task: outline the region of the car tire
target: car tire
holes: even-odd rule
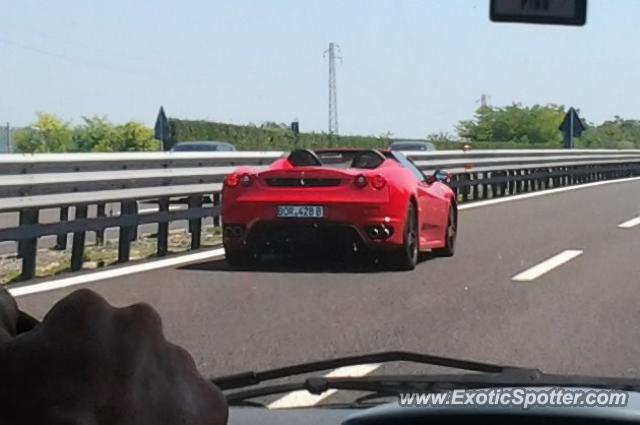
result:
[[[415,269],[418,261],[419,252],[418,241],[418,230],[417,215],[414,204],[410,202],[407,209],[407,215],[403,232],[403,245],[401,249],[391,255],[390,261],[390,265],[393,269],[401,271],[409,271]]]
[[[443,257],[452,257],[455,253],[457,234],[458,227],[457,218],[457,210],[453,204],[449,206],[448,220],[447,227],[445,231],[445,243],[444,247],[435,249],[433,251],[436,256]]]

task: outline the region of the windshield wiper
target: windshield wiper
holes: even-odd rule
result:
[[[640,380],[633,378],[615,378],[544,374],[538,371],[522,369],[506,369],[498,374],[453,374],[431,375],[400,375],[332,378],[320,377],[310,377],[301,382],[268,386],[238,391],[225,395],[229,405],[249,405],[259,406],[261,403],[249,403],[248,400],[271,395],[303,390],[319,395],[328,390],[342,390],[372,393],[367,396],[358,398],[352,405],[355,407],[361,404],[361,400],[373,400],[378,397],[388,397],[411,392],[421,393],[449,391],[457,389],[464,389],[468,390],[484,388],[527,387],[575,387],[613,389],[629,391],[640,391]]]
[[[212,378],[211,381],[223,390],[236,389],[259,384],[263,382],[292,376],[337,368],[347,366],[368,364],[372,363],[407,362],[429,365],[446,367],[464,370],[488,373],[499,373],[506,369],[522,369],[512,367],[450,358],[412,352],[396,351],[390,351],[363,355],[342,357],[333,359],[306,363],[258,372],[251,371],[242,373]]]
[[[280,384],[248,389],[225,394],[229,405],[250,405],[257,406],[261,404],[248,401],[255,398],[301,390],[305,390],[313,394],[320,394],[330,389],[366,392],[372,393],[366,398],[373,399],[377,396],[390,396],[405,392],[433,392],[457,389],[470,389],[500,387],[581,387],[629,390],[637,391],[640,387],[640,380],[633,378],[616,378],[546,374],[536,369],[495,365],[408,352],[386,352],[366,355],[347,357],[303,364],[260,372],[251,372],[212,379],[212,381],[224,390],[235,389],[254,385],[269,380],[350,365],[404,361],[473,371],[483,373],[461,374],[425,374],[349,377],[311,377],[299,382]]]

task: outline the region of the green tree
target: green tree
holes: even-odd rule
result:
[[[112,123],[104,116],[95,116],[91,117],[82,117],[83,123],[74,129],[73,138],[75,149],[82,152],[87,152],[94,151],[98,145],[105,146],[112,146],[115,144],[116,132]]]
[[[31,126],[20,131],[15,135],[16,151],[24,153],[66,152],[72,151],[72,133],[69,124],[52,114],[44,113],[38,113],[36,121]]]
[[[581,148],[596,148],[625,149],[640,148],[640,120],[626,120],[616,115],[613,120],[607,121],[598,126],[589,125],[587,129],[577,141],[576,145]]]
[[[154,151],[159,150],[160,146],[159,142],[153,138],[153,131],[145,126],[141,123],[131,121],[122,125],[116,126],[113,130],[113,137],[103,139],[94,146],[93,150],[101,152],[121,152],[144,151]]]
[[[515,103],[509,106],[504,107],[482,106],[477,109],[472,120],[461,121],[457,127],[459,135],[474,142],[515,142],[527,144],[546,144],[561,143],[562,137],[558,129],[565,112],[563,106],[551,105],[526,107]]]
[[[460,141],[453,136],[446,132],[441,132],[437,133],[432,133],[426,136],[426,140],[432,143],[439,144],[456,143]]]

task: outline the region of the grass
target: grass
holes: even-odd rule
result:
[[[70,271],[71,250],[57,251],[50,249],[43,249],[38,252],[36,268],[36,276],[40,278],[45,277],[51,277]],[[118,241],[106,241],[102,246],[93,245],[85,247],[82,270],[87,270],[101,268],[116,264],[118,257]],[[146,235],[131,243],[130,254],[130,260],[134,261],[155,257],[157,250],[157,240],[153,237]],[[21,270],[21,260],[13,256],[0,258],[0,284],[9,284],[19,281]],[[191,245],[191,234],[183,230],[170,232],[168,246],[170,253],[178,253],[188,251]],[[220,227],[205,227],[201,235],[201,246],[208,247],[219,245],[222,241]]]

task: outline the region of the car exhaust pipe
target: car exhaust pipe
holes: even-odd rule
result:
[[[238,238],[242,236],[243,232],[243,227],[239,225],[231,225],[225,227],[224,232],[225,236],[234,238]]]
[[[385,240],[389,238],[393,235],[394,231],[393,227],[389,225],[381,224],[377,224],[379,225],[374,225],[367,227],[366,232],[368,237],[373,240]]]

